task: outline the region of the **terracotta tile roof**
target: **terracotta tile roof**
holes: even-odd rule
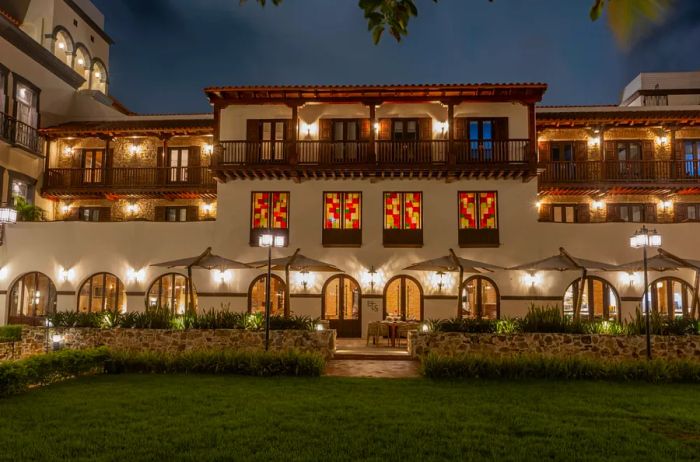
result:
[[[10,15],[9,13],[2,9],[0,9],[0,16],[4,17],[13,24],[19,28],[20,24],[19,20]]]
[[[154,118],[130,117],[123,120],[107,121],[81,121],[69,122],[54,126],[41,129],[42,134],[49,136],[81,136],[104,135],[149,135],[168,134],[172,135],[183,134],[213,134],[214,122],[212,117],[186,118],[188,119],[178,118],[169,119],[163,118]]]
[[[205,88],[204,92],[213,91],[238,90],[259,90],[263,91],[268,90],[272,91],[279,90],[290,90],[294,91],[299,90],[371,90],[375,89],[386,90],[418,90],[425,89],[429,90],[450,89],[471,88],[469,89],[492,87],[517,88],[539,87],[546,89],[548,84],[541,82],[526,82],[522,83],[514,82],[509,83],[456,83],[434,84],[373,84],[368,85],[360,84],[318,85],[252,85],[230,86],[214,86]]]
[[[537,112],[537,126],[541,128],[558,127],[578,127],[594,125],[608,125],[633,126],[675,124],[682,125],[700,125],[700,108],[668,109],[633,109],[616,107],[609,110],[587,110],[583,108],[579,111],[574,110]]]

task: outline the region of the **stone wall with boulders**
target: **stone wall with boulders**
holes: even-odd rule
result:
[[[19,349],[19,345],[14,342],[0,342],[0,361],[7,360],[15,359],[15,351]]]
[[[136,351],[154,351],[172,353],[194,350],[244,350],[248,351],[264,349],[264,332],[229,329],[203,330],[111,329],[77,328],[57,328],[25,327],[22,331],[22,340],[15,343],[15,359],[25,358],[58,348],[81,349],[103,346],[119,350]],[[285,351],[316,352],[328,359],[333,357],[335,350],[336,330],[312,331],[290,330],[272,330],[270,334],[270,351]],[[0,360],[2,357],[2,344],[0,344]]]
[[[497,356],[525,354],[537,354],[562,357],[581,356],[611,359],[631,359],[644,358],[646,354],[646,336],[626,336],[544,333],[529,333],[508,335],[494,334],[480,334],[437,332],[430,333],[416,332],[409,335],[409,349],[412,357],[421,357],[433,353],[441,355],[454,356],[466,354]],[[679,359],[692,359],[700,361],[700,336],[652,336],[652,352],[654,358]]]

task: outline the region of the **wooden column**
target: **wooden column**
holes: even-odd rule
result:
[[[377,134],[375,129],[376,119],[376,106],[374,102],[370,102],[372,103],[368,103],[369,109],[370,132],[369,147],[368,151],[370,160],[375,161],[375,163],[377,159],[376,154],[376,140]]]
[[[597,176],[596,176],[595,180],[599,181],[605,178],[606,174],[605,169],[606,162],[605,155],[605,126],[600,126],[599,131],[599,167],[600,171],[599,171]]]
[[[294,104],[290,106],[292,110],[292,118],[293,130],[291,130],[291,134],[290,145],[288,153],[289,157],[288,158],[290,165],[296,165],[298,162],[298,148],[297,144],[299,128],[298,108],[298,104]]]
[[[528,115],[528,137],[530,141],[529,158],[528,160],[531,168],[531,173],[536,173],[537,163],[537,141],[536,124],[535,103],[531,102],[527,103]]]
[[[682,165],[682,163],[677,162],[679,153],[676,152],[676,126],[669,127],[670,134],[669,141],[670,145],[669,156],[670,154],[669,164],[670,166],[669,177],[673,179],[682,178],[682,169],[676,166],[678,165]]]
[[[453,166],[457,164],[456,163],[457,158],[454,143],[454,134],[455,130],[454,121],[454,103],[450,102],[447,104],[448,112],[448,164]]]
[[[104,179],[107,184],[112,184],[112,171],[113,161],[111,153],[111,146],[112,136],[107,135],[105,139],[105,164],[103,168]]]

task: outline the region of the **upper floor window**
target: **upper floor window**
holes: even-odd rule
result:
[[[276,234],[285,236],[285,245],[288,245],[289,225],[289,192],[252,192],[251,215],[251,222],[250,245],[254,246],[258,246],[260,235],[269,232]]]
[[[104,178],[104,169],[106,165],[105,151],[101,149],[86,149],[82,151],[83,183],[102,183]]]
[[[324,246],[360,246],[362,242],[361,219],[362,195],[358,192],[326,192],[324,195],[324,216],[322,242]]]
[[[179,222],[196,221],[199,219],[197,206],[157,206],[155,212],[155,217],[156,221],[173,222]]]
[[[20,81],[18,77],[15,74],[15,118],[20,122],[30,127],[36,128],[38,124],[38,112],[39,108],[38,101],[38,90],[27,83]]]
[[[111,213],[111,207],[80,207],[78,213],[78,218],[80,221],[91,222],[103,222],[110,221]]]
[[[574,160],[574,144],[571,142],[551,142],[550,150],[551,160],[555,162],[570,162]]]
[[[7,94],[8,70],[4,66],[0,65],[0,112],[7,113],[7,100],[8,102]],[[0,127],[0,136],[6,137],[6,134],[4,132],[4,127]]]
[[[170,148],[168,151],[168,157],[167,161],[169,169],[168,181],[172,183],[179,182],[188,182],[188,168],[190,157],[190,153],[188,148]]]
[[[607,209],[607,221],[638,222],[656,222],[656,206],[653,204],[608,204]]]
[[[93,61],[92,71],[90,77],[90,89],[99,91],[107,95],[107,84],[108,80],[107,71],[105,66],[98,58]]]
[[[397,141],[416,141],[419,137],[419,124],[418,119],[392,119],[392,140]]]
[[[385,246],[398,247],[419,247],[423,245],[422,215],[422,192],[384,192],[384,228],[383,241]]]
[[[696,177],[700,176],[700,141],[696,140],[687,140],[683,142],[683,156],[684,164],[683,173],[688,177]]]
[[[674,213],[675,221],[677,222],[700,221],[700,203],[675,203],[674,208]]]
[[[33,205],[34,200],[36,180],[28,176],[16,172],[10,171],[9,174],[10,191],[9,192],[11,200],[13,203],[19,198]]]
[[[497,196],[497,192],[458,192],[458,198],[459,228],[458,235],[460,247],[468,247],[499,246]]]

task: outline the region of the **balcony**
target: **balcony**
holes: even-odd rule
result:
[[[561,162],[546,162],[540,163],[539,189],[581,190],[607,188],[631,189],[688,188],[700,188],[700,161],[666,160],[655,160],[643,161],[583,161]]]
[[[0,112],[0,138],[12,145],[16,146],[28,151],[33,154],[43,156],[43,149],[44,143],[43,139],[39,134],[37,129],[26,124],[4,113]]]
[[[534,155],[530,150],[531,144],[525,139],[481,142],[437,140],[409,141],[299,141],[295,142],[279,141],[222,141],[212,159],[212,170],[223,179],[247,178],[330,177],[334,178],[375,176],[428,177],[474,177],[528,177],[535,174]]]
[[[52,198],[73,197],[77,196],[95,198],[124,196],[182,198],[207,197],[216,197],[216,183],[208,166],[201,167],[119,167],[104,169],[50,168],[46,173],[43,192],[46,197]]]

